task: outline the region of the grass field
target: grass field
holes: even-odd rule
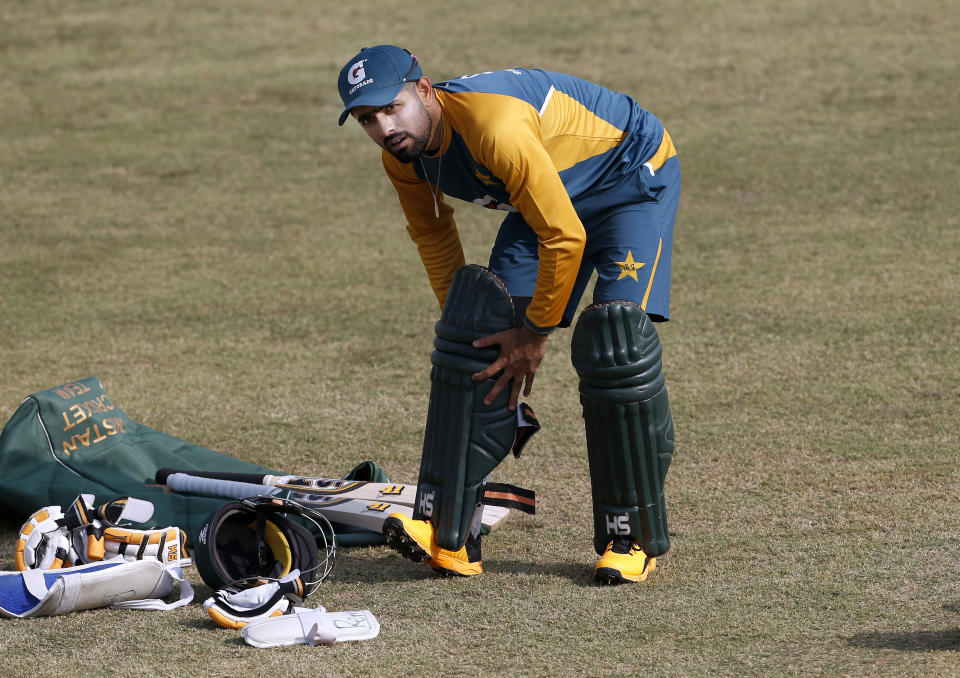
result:
[[[960,675],[960,352],[960,197],[957,155],[960,136],[960,9],[944,0],[528,3],[230,1],[1,1],[0,21],[0,423],[28,393],[94,374],[132,419],[189,441],[289,472],[336,475],[371,457],[399,482],[416,479],[429,384],[429,354],[438,310],[375,149],[355,123],[338,129],[337,71],[361,46],[390,41],[411,48],[434,80],[515,65],[571,72],[629,93],[663,119],[679,149],[685,180],[673,260],[673,320],[660,329],[678,440],[667,488],[674,546],[647,583],[634,587],[595,588],[584,438],[566,330],[554,334],[531,400],[545,427],[519,460],[505,461],[496,478],[536,489],[540,506],[536,519],[515,516],[484,543],[485,574],[468,580],[444,580],[378,546],[345,550],[315,600],[332,610],[371,608],[383,625],[377,640],[331,647],[254,650],[208,620],[198,604],[165,614],[99,610],[49,619],[0,622],[0,673],[12,675],[378,675],[591,676],[816,675]],[[464,205],[457,215],[468,260],[484,264],[499,221],[495,215]],[[10,569],[19,516],[0,521],[0,567]],[[200,600],[209,593],[193,572]]]

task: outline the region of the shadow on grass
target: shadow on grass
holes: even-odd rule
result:
[[[331,576],[331,581],[350,584],[378,584],[385,581],[406,582],[437,578],[437,574],[432,571],[427,565],[406,560],[397,555],[388,553],[381,557],[372,559],[351,557],[347,553],[339,552],[337,556],[335,565]]]
[[[595,587],[597,583],[593,580],[592,563],[580,562],[549,562],[504,560],[494,559],[485,562],[485,567],[492,572],[525,576],[542,576],[568,579],[575,585],[591,587]]]
[[[960,650],[960,629],[949,629],[938,631],[920,631],[860,633],[853,636],[848,642],[850,646],[867,649],[889,649],[918,652],[929,651],[951,651]]]
[[[337,552],[337,563],[334,569],[333,577],[338,581],[357,584],[378,583],[385,581],[415,581],[421,579],[435,579],[439,576],[424,563],[417,563],[403,558],[386,549],[382,556],[374,559],[349,556],[349,551]],[[576,562],[543,562],[535,560],[505,560],[497,558],[483,558],[483,571],[492,575],[511,574],[520,576],[553,577],[560,579],[568,579],[575,584],[594,587],[592,566],[588,563]]]
[[[405,582],[426,579],[438,579],[438,574],[425,564],[412,562],[390,553],[374,560],[355,558],[339,554],[333,577],[338,581],[346,583],[381,583],[385,581]],[[592,577],[592,564],[580,562],[546,562],[493,559],[483,559],[484,572],[494,576],[503,574],[568,579],[575,585],[592,587],[596,585]]]
[[[245,646],[246,644],[238,630],[230,629],[220,626],[209,617],[201,609],[201,614],[194,618],[179,620],[178,625],[182,629],[192,633],[199,632],[210,632],[222,637],[222,642],[227,645]]]
[[[192,631],[199,630],[218,630],[224,628],[217,625],[210,617],[206,615],[205,611],[201,610],[203,616],[198,616],[194,618],[184,619],[178,621],[178,625],[185,629],[188,629]]]

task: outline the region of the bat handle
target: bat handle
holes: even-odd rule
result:
[[[262,474],[233,472],[205,471],[188,469],[160,468],[155,475],[155,481],[159,484],[166,484],[170,475],[179,473],[197,477],[208,478],[212,478],[256,484],[271,484],[266,479],[273,477]]]
[[[180,492],[209,495],[235,499],[259,496],[273,496],[279,494],[283,491],[275,487],[257,484],[214,478],[206,478],[180,473],[173,473],[167,477],[167,486],[176,491]]]

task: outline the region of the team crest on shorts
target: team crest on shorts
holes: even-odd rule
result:
[[[632,251],[629,250],[624,261],[614,262],[621,270],[617,279],[619,280],[629,276],[639,283],[637,272],[641,268],[646,264],[643,262],[636,262],[632,255]]]

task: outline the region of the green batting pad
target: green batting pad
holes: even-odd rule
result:
[[[500,351],[496,346],[480,349],[472,347],[473,340],[513,327],[514,318],[513,302],[502,282],[485,268],[471,265],[458,270],[450,288],[440,320],[436,326],[435,350],[432,354],[431,389],[414,518],[429,518],[434,526],[437,544],[446,549],[457,550],[465,543],[476,510],[481,503],[483,483],[488,475],[511,451],[517,432],[517,414],[508,409],[509,387],[505,388],[490,406],[482,404],[499,375],[481,382],[473,382],[472,376],[496,360]]]
[[[674,447],[674,431],[661,364],[661,345],[652,322],[639,306],[629,302],[611,302],[588,307],[580,316],[572,338],[572,361],[580,377],[580,396],[585,424],[594,509],[595,550],[601,554],[613,536],[630,536],[641,543],[648,556],[655,557],[664,554],[670,546],[664,495],[664,482]]]

